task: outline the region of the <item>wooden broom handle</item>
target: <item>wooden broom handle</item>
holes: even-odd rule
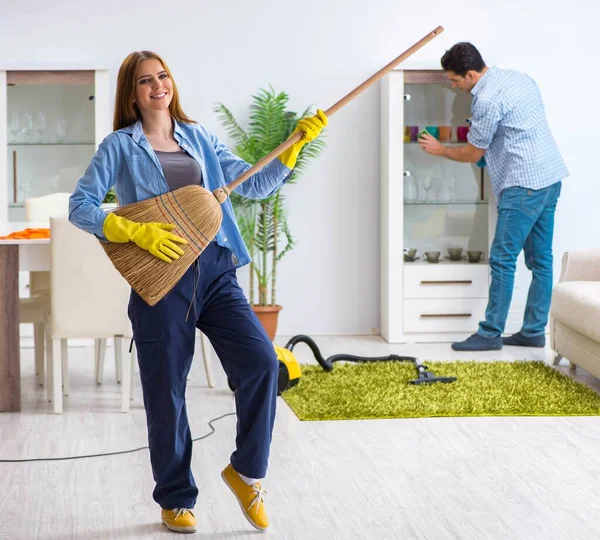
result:
[[[328,118],[380,79],[390,71],[440,34],[444,30],[442,26],[439,26],[417,42],[345,96],[324,112]],[[289,138],[224,188],[219,188],[213,192],[215,196],[220,203],[224,202],[228,196],[230,192],[277,157],[284,151],[290,147],[302,138],[305,135],[300,131]]]

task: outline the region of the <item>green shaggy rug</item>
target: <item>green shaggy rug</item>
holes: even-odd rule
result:
[[[600,395],[588,387],[573,380],[542,362],[530,361],[506,362],[425,362],[430,371],[439,376],[456,376],[458,381],[448,384],[412,385],[407,382],[417,377],[413,363],[383,362],[367,364],[336,364],[332,372],[326,372],[319,366],[303,365],[299,384],[283,393],[283,398],[299,418],[306,421],[433,417],[482,416],[600,416]]]

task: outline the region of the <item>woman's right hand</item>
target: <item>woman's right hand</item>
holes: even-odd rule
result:
[[[171,224],[154,222],[146,223],[137,223],[109,212],[103,226],[103,233],[109,241],[117,243],[133,242],[156,257],[168,263],[178,259],[185,252],[177,244],[187,244],[186,240],[170,232],[176,227]]]

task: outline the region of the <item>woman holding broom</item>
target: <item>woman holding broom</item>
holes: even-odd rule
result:
[[[151,464],[156,485],[152,496],[162,509],[162,523],[175,532],[194,532],[197,528],[193,512],[198,492],[191,470],[192,443],[185,403],[186,381],[193,357],[196,327],[210,339],[228,377],[236,386],[237,431],[236,448],[221,476],[236,497],[248,521],[258,530],[267,530],[268,524],[261,481],[266,473],[276,408],[278,364],[273,346],[255,315],[236,280],[236,269],[251,261],[237,226],[231,204],[228,199],[223,205],[223,221],[217,235],[168,295],[151,307],[132,290],[129,307],[129,314],[136,344],[147,419]],[[186,241],[172,232],[174,226],[162,223],[136,223],[102,210],[101,204],[110,188],[114,185],[119,202],[123,205],[154,197],[190,184],[202,185],[211,192],[240,176],[250,165],[236,156],[214,135],[185,115],[181,107],[177,88],[167,65],[155,52],[132,52],[123,62],[118,73],[113,131],[102,143],[70,199],[69,219],[72,223],[103,241],[132,242],[168,263],[184,254]],[[237,188],[235,192],[252,199],[265,199],[283,186],[291,174],[302,146],[317,137],[328,120],[320,109],[315,116],[301,120],[296,129],[304,132],[304,137]]]

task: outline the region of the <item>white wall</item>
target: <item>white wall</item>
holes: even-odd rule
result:
[[[268,85],[291,94],[291,107],[299,111],[311,103],[324,110],[436,26],[443,25],[446,31],[413,57],[406,66],[438,68],[440,55],[456,41],[469,40],[478,45],[488,64],[525,70],[535,77],[542,89],[552,127],[573,177],[566,183],[557,218],[556,252],[595,244],[600,228],[596,210],[600,193],[596,151],[599,121],[597,108],[597,48],[592,27],[600,12],[599,7],[577,8],[575,4],[549,0],[535,8],[532,0],[489,2],[482,0],[431,0],[427,3],[392,0],[307,0],[293,5],[272,0],[205,2],[195,0],[128,2],[110,0],[100,3],[72,0],[56,3],[22,0],[3,7],[0,23],[0,67],[75,65],[110,68],[113,88],[121,60],[132,50],[149,48],[163,55],[173,70],[186,112],[221,136],[226,137],[211,107],[218,101],[227,105],[239,119],[244,117],[253,92]],[[327,148],[321,159],[310,167],[297,185],[285,188],[297,248],[283,259],[279,273],[279,301],[284,307],[280,321],[280,334],[314,334],[369,333],[379,325],[379,86],[358,97],[332,118],[327,135]],[[525,297],[528,275],[519,275],[515,305]],[[240,280],[245,283],[246,272],[241,271]]]

